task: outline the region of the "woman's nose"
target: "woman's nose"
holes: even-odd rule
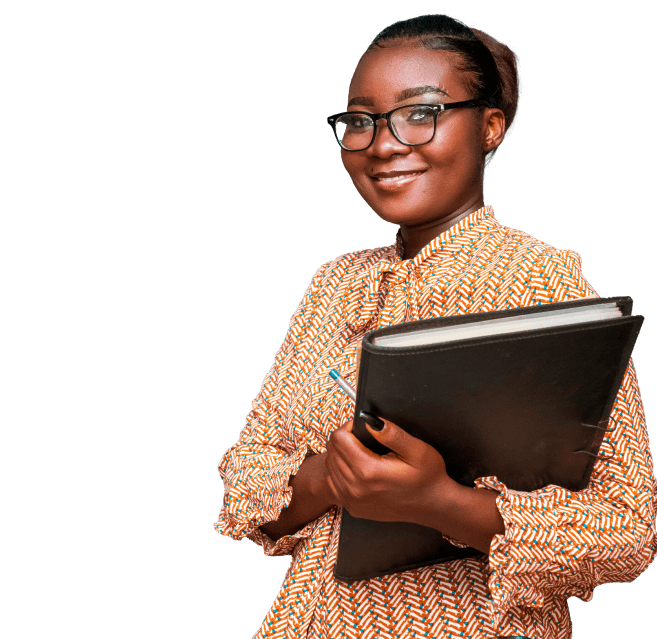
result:
[[[372,144],[366,151],[370,155],[378,157],[388,157],[395,154],[407,154],[411,152],[411,147],[403,144],[396,139],[390,130],[388,122],[384,117],[376,121],[376,127],[375,138]]]

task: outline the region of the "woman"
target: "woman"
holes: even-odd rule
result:
[[[348,111],[329,118],[342,149],[342,161],[359,193],[382,219],[400,226],[396,246],[345,255],[319,268],[290,325],[290,329],[238,441],[219,464],[227,495],[216,529],[237,539],[246,536],[263,545],[267,554],[293,553],[293,561],[280,594],[256,637],[428,636],[433,637],[571,637],[566,597],[573,595],[588,599],[597,583],[631,580],[646,568],[655,553],[654,526],[655,491],[640,399],[631,363],[612,412],[612,426],[601,450],[617,453],[612,461],[597,463],[588,489],[574,494],[553,485],[532,493],[513,492],[492,477],[479,479],[474,489],[455,484],[447,475],[439,452],[388,423],[373,435],[396,453],[382,458],[366,451],[350,433],[353,405],[327,375],[334,367],[353,382],[357,344],[365,333],[378,327],[437,316],[510,308],[596,295],[580,273],[579,258],[500,225],[483,201],[483,169],[513,120],[518,97],[513,53],[493,39],[444,16],[423,16],[384,29],[361,59],[350,84]],[[486,552],[486,560],[466,559],[351,584],[335,581],[333,573],[342,507],[356,516],[392,521],[413,521],[436,528],[454,542]]]

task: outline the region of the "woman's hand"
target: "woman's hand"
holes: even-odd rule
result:
[[[428,444],[410,435],[390,421],[384,421],[385,427],[379,432],[367,425],[371,433],[379,442],[391,449],[390,453],[380,456],[367,449],[352,433],[353,422],[349,421],[332,433],[329,440],[325,462],[328,487],[335,497],[337,504],[343,506],[355,517],[384,521],[417,521],[425,517],[428,505],[435,506],[440,495],[451,490],[455,483],[446,473],[444,460],[437,450]]]

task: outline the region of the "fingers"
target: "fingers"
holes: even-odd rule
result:
[[[388,420],[383,420],[384,426],[380,432],[367,425],[368,429],[374,438],[392,451],[386,455],[380,456],[365,447],[351,432],[352,422],[348,422],[332,433],[329,439],[327,466],[335,487],[343,497],[360,492],[360,488],[376,491],[384,484],[397,481],[402,477],[409,478],[408,471],[412,468],[423,473],[435,471],[444,467],[444,461],[438,451],[423,441],[410,435],[402,429]]]
[[[332,447],[327,458],[326,464],[327,470],[335,482],[338,478],[343,478],[346,483],[353,484],[355,479],[353,469],[354,467],[347,457],[345,457],[338,451],[336,447]]]
[[[349,492],[349,487],[351,484],[341,473],[341,472],[334,467],[329,470],[329,469],[327,483],[335,498],[335,504],[346,508],[350,502],[351,496]]]
[[[367,423],[367,428],[375,439],[394,452],[397,457],[413,467],[415,463],[424,458],[428,444],[417,438],[410,435],[404,430],[386,419],[381,418],[385,425],[381,431],[376,430]]]
[[[352,487],[362,481],[362,469],[373,460],[367,455],[371,453],[357,440],[353,434],[344,429],[339,429],[331,435],[329,440],[327,464],[327,470],[331,473],[334,483],[339,482]]]

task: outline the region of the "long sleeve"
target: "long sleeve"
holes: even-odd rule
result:
[[[594,586],[607,582],[632,581],[647,568],[657,552],[655,521],[656,487],[643,409],[633,365],[630,361],[611,413],[610,424],[599,454],[603,459],[596,461],[589,486],[582,491],[574,492],[553,485],[532,493],[510,490],[494,477],[478,479],[477,485],[499,491],[497,505],[506,525],[505,534],[494,537],[489,556],[489,586],[493,601],[493,618],[497,624],[503,624],[506,615],[515,608],[541,608],[549,598],[575,596],[590,600]],[[558,256],[537,264],[527,300],[529,304],[577,298],[594,293],[579,271],[579,256],[570,252],[559,252]]]
[[[573,633],[566,598],[569,594],[587,598],[598,583],[633,580],[651,561],[655,553],[655,487],[643,413],[633,367],[629,367],[613,409],[610,428],[600,454],[612,458],[596,463],[588,489],[575,493],[552,485],[535,492],[512,491],[492,477],[480,477],[477,484],[498,490],[497,504],[507,529],[493,540],[488,561],[473,557],[347,584],[334,578],[340,531],[339,509],[333,509],[295,534],[273,543],[258,527],[275,519],[291,500],[289,481],[308,453],[323,452],[331,432],[351,416],[354,404],[327,376],[335,367],[352,381],[356,372],[357,344],[367,330],[414,319],[516,308],[597,295],[581,275],[579,255],[557,250],[524,233],[500,225],[486,206],[435,238],[413,260],[413,269],[404,264],[398,245],[344,254],[319,270],[291,321],[288,334],[254,404],[238,443],[225,454],[219,468],[226,487],[225,503],[216,526],[221,533],[240,539],[246,536],[263,545],[266,554],[292,553],[291,564],[279,593],[256,638],[271,639],[302,637],[382,636],[484,639],[501,635],[569,639]]]
[[[307,536],[313,524],[309,524],[293,535],[283,537],[275,543],[260,531],[258,527],[279,517],[281,510],[290,504],[292,489],[288,486],[289,478],[297,472],[308,451],[307,442],[288,415],[290,403],[308,371],[300,357],[303,340],[312,339],[312,327],[316,319],[318,297],[321,293],[321,285],[327,264],[318,270],[291,320],[288,332],[247,418],[247,422],[237,443],[226,452],[219,464],[219,471],[225,486],[224,502],[214,529],[237,540],[247,536],[264,547],[266,554],[274,555],[290,553],[298,541]]]

